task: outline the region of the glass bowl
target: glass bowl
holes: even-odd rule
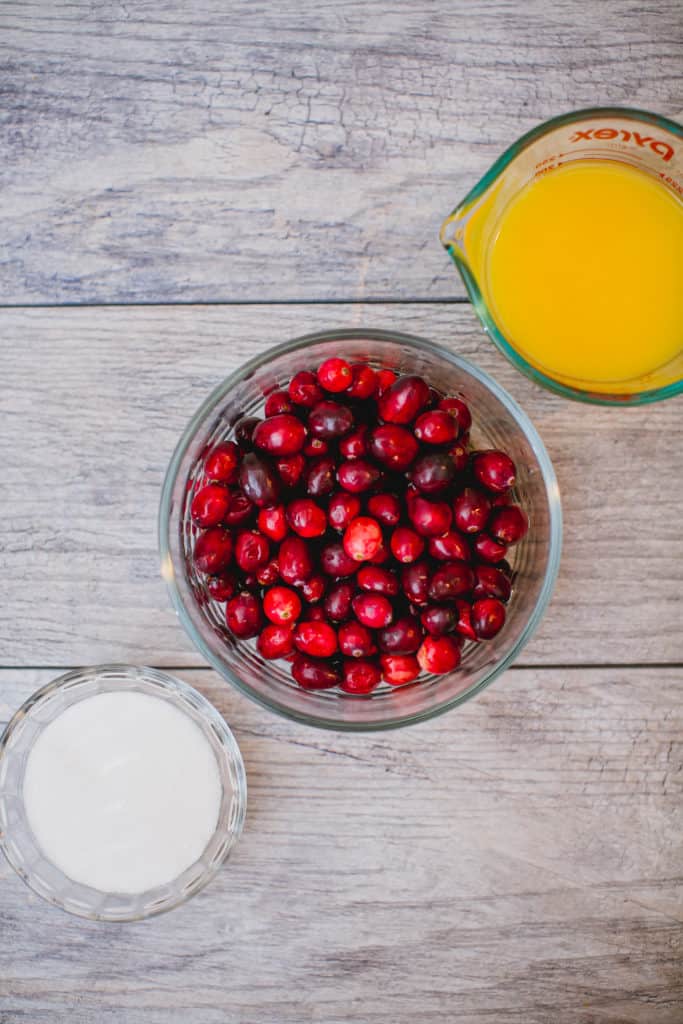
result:
[[[391,728],[421,721],[457,706],[492,682],[516,657],[540,621],[550,597],[559,566],[561,543],[561,507],[557,481],[547,451],[528,417],[492,378],[452,353],[426,340],[398,333],[362,329],[333,331],[308,335],[264,352],[231,375],[207,398],[188,425],[170,461],[162,491],[159,524],[162,571],[181,622],[195,646],[227,681],[263,706],[302,723],[326,728],[359,731]],[[286,664],[262,659],[253,641],[236,641],[225,626],[224,605],[213,602],[192,563],[193,532],[189,508],[205,453],[219,441],[230,437],[235,422],[241,417],[262,414],[264,395],[286,384],[298,370],[314,368],[331,355],[341,355],[351,361],[367,361],[376,367],[418,374],[447,394],[460,393],[471,407],[474,424],[472,435],[474,447],[504,447],[519,467],[515,495],[529,513],[530,529],[523,541],[510,550],[515,579],[505,627],[493,641],[465,646],[460,668],[447,675],[423,677],[398,689],[384,684],[368,696],[352,696],[338,690],[306,691],[292,681]]]
[[[200,693],[181,681],[154,669],[121,665],[105,665],[67,673],[38,690],[14,715],[0,739],[0,844],[10,864],[33,891],[51,903],[73,914],[99,921],[127,921],[138,920],[170,910],[200,891],[214,876],[236,842],[242,830],[246,808],[246,776],[240,751],[232,734],[220,714]],[[67,876],[44,855],[29,826],[23,799],[23,783],[29,752],[41,732],[67,708],[97,694],[128,689],[168,701],[197,724],[215,754],[222,785],[222,798],[216,829],[200,858],[170,883],[139,893],[132,894],[104,892],[76,882]]]

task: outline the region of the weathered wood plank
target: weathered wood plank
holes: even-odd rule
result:
[[[234,693],[209,670],[182,672],[217,705],[234,729],[247,765],[250,793],[246,830],[233,858],[205,892],[177,911],[139,926],[99,926],[69,918],[33,897],[7,867],[0,880],[0,1021],[63,1022],[249,1024],[461,1022],[471,1024],[679,1024],[682,998],[683,890],[680,857],[683,733],[679,670],[514,670],[475,701],[436,721],[390,734],[355,736],[315,732],[269,715]],[[0,720],[6,718],[51,672],[0,672]]]
[[[559,476],[565,511],[565,549],[556,595],[540,631],[522,655],[526,664],[683,662],[680,567],[683,562],[683,540],[679,526],[683,493],[681,400],[643,409],[608,410],[561,401],[525,381],[487,342],[470,307],[433,305],[298,306],[31,310],[0,310],[0,394],[3,515],[0,520],[0,569],[4,595],[0,607],[0,664],[56,665],[108,660],[146,661],[155,664],[202,664],[172,613],[160,576],[156,551],[156,516],[160,488],[167,462],[185,423],[209,391],[232,369],[269,345],[322,327],[358,325],[404,329],[450,346],[495,374],[529,412],[547,444]]]
[[[2,154],[0,296],[4,302],[235,300],[270,298],[450,297],[464,292],[436,238],[440,222],[508,144],[542,119],[597,103],[647,108],[675,118],[682,113],[680,3],[670,0],[644,6],[634,0],[571,0],[562,4],[438,0],[427,5],[379,0],[339,4],[193,0],[161,0],[155,5],[45,2],[4,2],[0,11],[0,135]]]

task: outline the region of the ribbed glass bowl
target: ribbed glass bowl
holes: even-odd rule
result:
[[[559,491],[551,461],[531,421],[504,390],[488,375],[449,351],[423,339],[393,332],[360,329],[333,331],[309,335],[268,350],[233,373],[204,402],[186,428],[171,459],[162,491],[159,524],[162,571],[181,622],[196,647],[227,681],[260,704],[287,717],[318,727],[355,731],[385,729],[418,722],[453,708],[484,688],[514,660],[539,623],[551,595],[560,561],[562,525]],[[245,415],[262,415],[265,394],[286,384],[300,370],[314,368],[331,355],[340,355],[350,361],[367,361],[375,367],[419,374],[444,393],[462,395],[473,415],[472,441],[475,448],[502,447],[514,458],[519,472],[514,494],[530,516],[530,529],[525,539],[509,551],[514,573],[514,585],[504,628],[492,641],[465,646],[460,667],[448,675],[423,677],[398,689],[384,684],[368,696],[348,695],[338,690],[306,691],[293,682],[286,663],[267,661],[257,651],[255,641],[236,641],[225,625],[224,606],[213,601],[191,560],[195,532],[188,512],[205,455],[217,442],[230,438],[235,422]]]

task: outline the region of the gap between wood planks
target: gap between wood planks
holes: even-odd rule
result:
[[[274,298],[265,300],[245,299],[228,299],[206,300],[183,299],[162,301],[104,302],[99,301],[40,303],[0,303],[0,309],[17,310],[24,309],[31,310],[38,309],[113,308],[190,307],[268,306],[273,305],[298,306],[354,305],[471,305],[469,298],[456,296],[450,298],[416,297],[397,299],[378,297],[363,298],[295,299]]]

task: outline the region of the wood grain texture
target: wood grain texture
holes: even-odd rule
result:
[[[464,0],[277,3],[160,0],[155,3],[18,1],[0,5],[0,138],[2,150],[0,297],[10,303],[279,299],[451,297],[464,291],[437,239],[440,222],[503,150],[531,126],[560,112],[599,104],[643,107],[680,120],[683,107],[680,53],[683,31],[678,0],[642,4],[633,0],[570,0],[564,3]]]
[[[174,617],[158,570],[156,519],[161,484],[169,457],[192,412],[229,371],[272,344],[309,331],[337,326],[391,327],[422,335],[449,346],[494,374],[531,415],[553,458],[562,490],[565,516],[565,550],[555,596],[540,630],[522,654],[525,664],[603,664],[683,662],[680,571],[683,549],[679,520],[683,499],[681,399],[646,408],[617,411],[576,405],[550,396],[521,377],[487,342],[470,306],[297,306],[31,310],[0,310],[0,400],[3,515],[0,519],[0,569],[4,598],[0,605],[0,665],[72,665],[110,660],[141,661],[160,665],[203,664]]]
[[[680,1024],[683,1001],[683,881],[680,856],[683,737],[680,670],[544,670],[513,670],[478,699],[431,723],[389,734],[358,736],[316,732],[272,716],[234,693],[208,669],[181,674],[213,701],[234,729],[248,768],[249,802],[246,828],[233,856],[207,890],[179,910],[140,925],[102,926],[71,918],[39,901],[5,866],[0,882],[0,1020],[5,1024],[158,1024],[350,1024],[445,1024]],[[8,716],[51,672],[0,672],[0,721]]]

